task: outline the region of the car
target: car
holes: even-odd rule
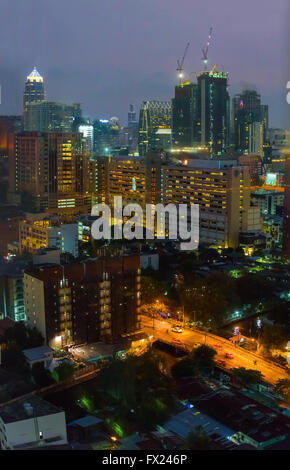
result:
[[[232,353],[228,352],[226,352],[225,355],[225,357],[229,359],[233,359],[234,357],[234,355]]]
[[[195,343],[194,342],[192,346],[193,348],[197,348],[202,344],[197,342],[196,342]]]
[[[214,348],[218,350],[222,350],[223,348],[224,347],[218,344],[214,344],[213,347]]]
[[[226,366],[226,362],[223,360],[216,360],[216,362],[217,366],[224,367]]]
[[[172,342],[176,344],[181,345],[183,344],[180,340],[176,338],[172,338]]]
[[[178,333],[182,333],[182,328],[180,326],[176,325],[172,327],[171,330],[173,332]]]

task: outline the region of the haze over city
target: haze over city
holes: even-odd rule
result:
[[[3,20],[0,33],[0,80],[2,87],[1,114],[16,114],[21,111],[24,80],[35,65],[45,79],[48,99],[58,101],[82,103],[83,114],[94,118],[106,118],[117,115],[124,124],[129,102],[133,102],[138,109],[143,99],[171,99],[176,81],[176,59],[181,58],[186,43],[191,42],[184,66],[186,73],[201,72],[201,50],[205,44],[209,29],[213,26],[213,36],[209,54],[209,65],[223,67],[229,74],[231,96],[245,86],[256,88],[270,108],[270,126],[275,127],[287,127],[287,106],[285,98],[287,77],[286,67],[287,1],[277,0],[274,6],[271,0],[261,0],[237,2],[219,0],[219,8],[215,8],[211,0],[193,2],[189,0],[145,1],[125,0],[121,2],[114,0],[103,2],[95,0],[53,0],[49,2],[33,0],[22,2],[15,0],[1,0],[1,16]]]

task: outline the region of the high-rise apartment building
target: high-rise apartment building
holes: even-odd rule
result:
[[[156,139],[156,134],[159,129],[170,129],[171,127],[172,109],[171,102],[167,101],[143,101],[141,106],[139,118],[139,138],[138,143],[139,155],[143,156],[152,150],[163,150],[158,147],[159,143]]]
[[[26,271],[24,275],[24,292],[27,321],[29,325],[37,328],[43,335],[47,344],[54,347],[60,347],[70,344],[90,343],[100,340],[108,340],[117,339],[121,334],[134,332],[139,326],[139,312],[141,299],[140,286],[140,256],[125,256],[113,259],[90,261],[72,265],[39,266]]]
[[[123,196],[123,203],[136,202],[142,205],[146,203],[200,204],[200,244],[211,245],[236,248],[239,243],[239,234],[242,224],[242,220],[246,215],[250,205],[250,178],[248,168],[239,166],[235,160],[203,160],[197,159],[185,160],[181,163],[175,163],[162,160],[159,154],[150,153],[145,157],[113,157],[109,161],[101,163],[105,166],[99,169],[103,176],[102,192],[98,197],[112,205],[114,196]]]
[[[26,132],[16,136],[15,151],[15,191],[24,194],[28,200],[27,210],[41,210],[66,216],[70,216],[83,211],[87,213],[90,209],[90,199],[88,191],[89,185],[88,175],[89,169],[89,156],[83,152],[82,141],[82,133],[48,133]]]

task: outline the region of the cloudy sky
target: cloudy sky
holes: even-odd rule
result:
[[[246,85],[254,86],[261,93],[263,102],[270,104],[270,125],[286,127],[290,109],[285,100],[287,82],[290,78],[287,68],[287,36],[289,28],[287,0],[54,0],[0,0],[0,83],[2,87],[2,102],[0,106],[0,114],[20,113],[25,78],[35,64],[44,77],[48,100],[82,103],[83,114],[95,118],[118,116],[124,124],[129,103],[134,103],[138,109],[142,99],[172,99],[176,77],[176,59],[182,56],[186,43],[191,42],[184,68],[187,73],[201,71],[201,49],[205,44],[210,26],[213,26],[213,38],[209,53],[209,63],[229,71],[231,96]]]

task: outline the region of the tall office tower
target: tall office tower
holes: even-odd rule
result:
[[[129,104],[128,121],[128,143],[129,151],[133,153],[137,151],[138,145],[138,122],[136,116],[136,112],[133,104]]]
[[[175,85],[175,97],[172,101],[172,131],[173,147],[175,146],[180,148],[185,147],[194,147],[200,140],[200,124],[198,118],[198,85],[195,83],[187,83]]]
[[[46,133],[26,132],[16,136],[15,152],[16,168],[16,180],[15,191],[21,193],[28,206],[25,210],[44,210],[69,217],[77,213],[90,211],[88,190],[89,182],[88,174],[89,156],[83,152],[82,143],[82,133]]]
[[[200,133],[201,137],[200,141],[201,145],[209,147],[211,155],[219,154],[226,151],[229,145],[230,110],[230,103],[228,91],[228,74],[223,72],[217,72],[213,71],[204,71],[197,76],[198,86],[198,108],[200,127]]]
[[[106,260],[90,261],[72,265],[37,267],[26,271],[24,275],[24,294],[28,324],[32,327],[36,327],[42,334],[46,343],[53,347],[61,347],[71,344],[90,343],[100,340],[109,339],[117,339],[122,334],[134,332],[139,326],[139,315],[141,299],[140,270],[140,256],[125,256]]]
[[[72,104],[67,104],[56,102],[43,101],[39,102],[34,102],[26,104],[26,117],[24,125],[24,131],[51,132],[68,132],[75,131],[81,119],[81,111],[80,104],[76,103]]]
[[[93,154],[94,134],[94,128],[90,121],[91,120],[87,120],[83,119],[77,129],[78,132],[82,133],[83,137],[83,148],[85,152],[90,154],[91,155]]]
[[[264,134],[268,126],[268,105],[261,105],[261,96],[254,90],[245,90],[241,93],[235,95],[232,101],[232,125],[234,144],[235,149],[242,153],[250,151],[250,137],[249,135],[251,131],[250,126],[255,123],[261,123],[263,126],[263,132]]]
[[[283,233],[282,254],[284,259],[289,260],[290,258],[290,150],[288,149],[286,154],[285,167],[284,201],[284,205],[283,228]]]
[[[172,109],[171,102],[167,101],[143,101],[141,106],[139,118],[139,138],[138,143],[139,155],[146,155],[150,151],[154,149],[159,150],[163,150],[158,147],[158,137],[156,140],[156,134],[159,129],[170,129],[171,127]]]
[[[46,100],[46,94],[44,86],[44,82],[43,78],[39,73],[35,67],[29,76],[28,74],[25,84],[23,103],[24,123],[24,129],[26,125],[26,121],[27,105],[30,103],[40,102]]]
[[[113,117],[109,120],[105,120],[103,119],[97,120],[93,122],[94,132],[94,150],[97,154],[101,156],[110,155],[119,147],[120,139],[120,131],[119,120],[117,117]]]
[[[7,161],[8,179],[8,185],[7,202],[14,202],[15,182],[15,152],[14,148],[15,144],[15,135],[21,131],[22,125],[22,116],[0,116],[0,158]],[[1,182],[1,173],[0,175],[0,184]]]

